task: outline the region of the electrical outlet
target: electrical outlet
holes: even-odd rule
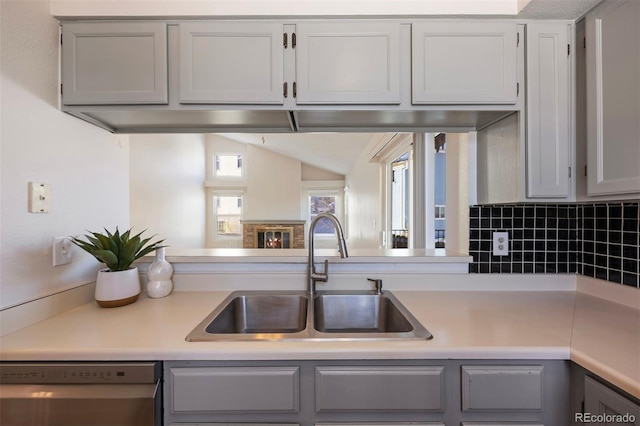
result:
[[[507,256],[509,253],[509,237],[508,232],[493,232],[493,256]]]
[[[72,254],[71,250],[72,244],[69,237],[54,237],[52,245],[53,257],[53,266],[57,266],[72,263]]]

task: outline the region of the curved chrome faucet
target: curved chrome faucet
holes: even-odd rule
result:
[[[324,272],[317,272],[315,267],[314,254],[314,237],[316,224],[322,219],[325,218],[329,220],[335,229],[338,242],[338,248],[341,258],[346,258],[348,255],[342,227],[337,218],[332,213],[321,213],[314,218],[310,224],[309,229],[309,247],[307,271],[308,292],[310,295],[314,295],[316,291],[316,282],[326,282],[328,279],[328,260],[324,260]]]

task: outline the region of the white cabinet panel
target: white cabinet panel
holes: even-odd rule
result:
[[[586,23],[587,99],[588,195],[616,194],[640,192],[640,3],[636,0],[607,1],[587,16]]]
[[[527,163],[527,197],[567,198],[570,194],[570,180],[569,176],[570,156],[570,120],[569,51],[568,28],[566,24],[548,23],[528,23],[527,28],[527,128],[526,141]]]
[[[462,366],[461,376],[462,384],[462,407],[464,411],[491,410],[542,410],[543,372],[543,366]]]
[[[63,100],[64,105],[113,104],[168,104],[167,55],[167,30],[165,22],[93,23],[64,23],[62,41],[62,66]]]
[[[315,372],[316,388],[316,411],[320,412],[336,410],[444,410],[444,367],[417,367],[316,367]]]
[[[283,24],[275,22],[188,22],[180,24],[180,103],[253,104],[283,104],[284,67]]]
[[[412,103],[417,104],[516,104],[517,97],[517,25],[513,23],[477,23],[442,21],[415,22],[412,27],[413,38],[412,51]]]
[[[174,368],[170,370],[172,386],[170,390],[172,396],[171,405],[168,409],[175,413],[188,412],[297,412],[299,408],[299,367],[207,367],[205,368]]]
[[[326,104],[330,103],[365,104],[400,104],[400,24],[385,22],[349,22],[303,22],[296,25],[297,45],[295,49],[296,59],[297,104]]]

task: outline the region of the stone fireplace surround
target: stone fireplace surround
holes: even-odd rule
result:
[[[288,228],[293,230],[293,234],[291,237],[291,248],[298,249],[305,249],[305,220],[251,220],[249,221],[242,221],[243,231],[243,248],[258,248],[257,232],[261,230],[272,230],[275,228]]]

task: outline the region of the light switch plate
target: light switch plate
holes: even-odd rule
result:
[[[507,256],[509,253],[509,237],[508,232],[493,232],[493,256]]]
[[[49,184],[37,182],[29,182],[29,194],[28,211],[32,213],[47,213],[51,210],[52,190],[51,185]]]

